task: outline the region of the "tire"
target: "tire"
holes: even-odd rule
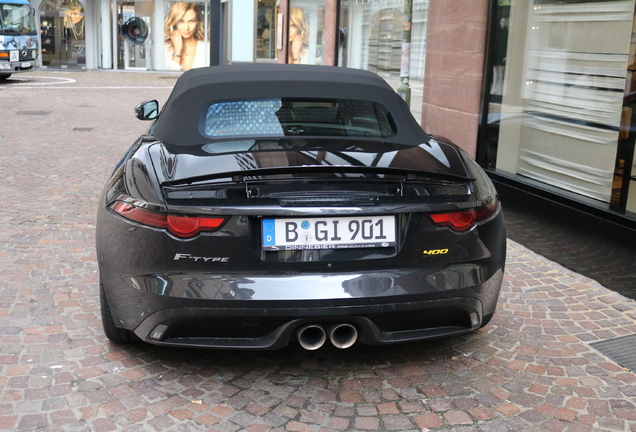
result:
[[[112,315],[105,292],[103,285],[100,280],[100,300],[102,323],[104,332],[108,339],[114,342],[125,342],[129,343],[140,342],[140,338],[135,335],[135,333],[129,330],[116,327]]]
[[[0,74],[0,82],[3,82],[7,80],[12,74]]]

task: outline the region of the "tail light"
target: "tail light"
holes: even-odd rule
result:
[[[475,209],[464,211],[434,214],[428,215],[434,223],[439,226],[447,226],[456,231],[463,231],[467,230],[477,223],[486,220],[496,213],[498,206],[498,200],[495,199],[488,205]]]
[[[147,226],[163,229],[180,238],[188,238],[193,237],[202,232],[211,232],[220,228],[226,220],[225,218],[213,217],[191,216],[172,215],[153,211],[122,201],[115,201],[108,207],[114,212],[125,218]]]

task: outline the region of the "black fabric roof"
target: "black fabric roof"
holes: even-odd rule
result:
[[[381,77],[368,71],[328,66],[247,63],[243,64],[192,69],[180,77],[162,111],[154,130],[155,137],[165,142],[169,147],[201,145],[212,141],[200,135],[198,125],[201,113],[210,102],[259,98],[301,97],[350,99],[375,101],[382,104],[390,110],[399,132],[387,141],[417,145],[428,141],[428,136],[414,119],[407,105]]]

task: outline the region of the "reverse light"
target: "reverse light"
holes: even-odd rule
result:
[[[147,226],[163,229],[180,238],[188,238],[193,237],[202,232],[211,232],[216,230],[222,226],[226,219],[225,218],[211,217],[191,216],[171,215],[153,211],[122,201],[116,201],[108,207],[114,212],[125,218]]]
[[[497,211],[498,205],[498,200],[495,199],[488,205],[475,209],[463,211],[455,212],[432,214],[429,216],[434,223],[439,226],[447,226],[456,231],[463,231],[467,230],[477,223],[491,217]]]

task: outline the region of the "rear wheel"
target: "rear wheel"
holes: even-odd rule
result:
[[[141,340],[132,331],[116,327],[114,323],[111,311],[106,297],[104,288],[102,283],[100,281],[100,300],[102,323],[105,335],[112,341],[117,342],[138,342]]]

